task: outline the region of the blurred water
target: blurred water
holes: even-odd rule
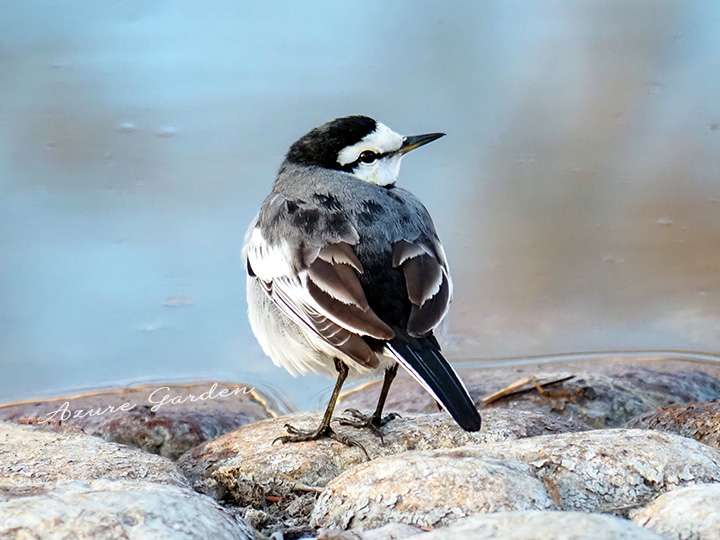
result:
[[[331,383],[316,376],[296,382],[262,356],[245,320],[244,270],[239,253],[245,227],[269,188],[287,145],[309,128],[338,115],[368,113],[404,133],[446,131],[450,136],[405,160],[401,182],[426,200],[445,242],[457,285],[446,343],[453,357],[476,359],[596,350],[672,348],[711,352],[720,350],[720,6],[712,1],[527,2],[523,1],[462,2],[372,1],[358,6],[336,2],[95,2],[53,3],[27,0],[6,4],[0,19],[0,400],[121,381],[160,378],[224,377],[271,386],[299,405],[315,404]]]

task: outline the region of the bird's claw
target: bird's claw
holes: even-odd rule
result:
[[[375,427],[381,427],[393,420],[399,418],[403,418],[400,414],[393,412],[386,415],[380,418],[375,415],[368,415],[354,408],[349,408],[342,411],[352,416],[356,420],[366,422],[372,422]]]
[[[348,426],[360,429],[366,428],[379,437],[381,444],[384,444],[384,438],[380,428],[395,418],[400,418],[400,415],[396,413],[390,413],[381,418],[374,415],[366,415],[357,409],[351,408],[343,411],[353,418],[345,418],[341,417],[337,419],[340,425]]]
[[[285,424],[288,435],[276,437],[271,444],[273,445],[278,441],[282,443],[304,442],[318,440],[324,438],[329,438],[347,446],[359,448],[364,454],[369,462],[370,458],[369,455],[363,445],[354,439],[337,433],[329,426],[321,426],[315,430],[301,430],[289,424]]]

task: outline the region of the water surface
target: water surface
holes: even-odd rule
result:
[[[0,401],[119,382],[173,378],[223,378],[271,387],[299,406],[317,405],[332,383],[318,376],[294,380],[263,357],[246,324],[241,246],[244,230],[269,188],[286,147],[307,129],[338,115],[369,114],[405,134],[444,130],[449,136],[406,159],[400,181],[426,201],[445,243],[457,285],[445,341],[452,357],[477,360],[583,351],[669,349],[711,352],[720,350],[720,6],[715,2],[471,2],[414,2],[365,2],[360,9],[336,2],[280,3],[77,2],[62,5],[32,0],[7,5],[0,20]]]

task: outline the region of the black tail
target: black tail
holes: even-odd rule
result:
[[[456,373],[442,355],[434,338],[415,338],[403,336],[398,336],[389,343],[388,347],[401,365],[440,403],[464,431],[479,431],[481,426],[481,418],[467,390]]]

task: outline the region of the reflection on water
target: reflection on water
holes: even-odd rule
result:
[[[315,404],[330,384],[319,377],[305,377],[300,385],[262,356],[244,317],[243,267],[238,254],[244,229],[270,185],[284,150],[304,130],[340,114],[368,113],[402,132],[447,131],[450,137],[407,159],[400,180],[427,202],[445,242],[457,285],[446,342],[455,358],[490,358],[591,350],[684,349],[709,352],[720,350],[720,33],[720,5],[708,2],[464,2],[450,13],[443,2],[366,2],[359,11],[328,1],[306,5],[301,27],[290,4],[215,2],[216,9],[165,2],[79,3],[63,6],[31,1],[14,4],[0,15],[0,253],[0,400],[127,380],[214,377],[272,386],[298,405]]]

